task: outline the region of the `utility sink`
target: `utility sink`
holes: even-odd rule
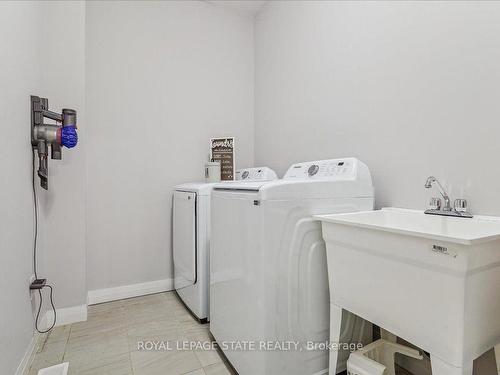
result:
[[[323,236],[326,242],[331,309],[331,332],[339,332],[334,328],[341,325],[342,308],[347,310],[397,335],[430,353],[433,375],[472,375],[472,361],[500,342],[500,218],[486,217],[475,217],[471,219],[427,215],[420,211],[389,208],[377,211],[315,216],[322,224]],[[331,350],[330,370],[336,362],[336,352]],[[331,336],[331,342],[338,342],[338,338]]]
[[[329,215],[320,215],[315,217],[323,221],[354,226],[362,228],[373,229],[396,233],[406,235],[450,242],[458,244],[469,245],[473,245],[495,240],[500,239],[500,218],[488,217],[476,217],[471,219],[443,216],[429,215],[425,214],[421,211],[395,208],[385,208],[381,210]]]

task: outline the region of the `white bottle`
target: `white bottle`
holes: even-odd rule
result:
[[[205,164],[205,174],[206,182],[220,182],[221,180],[221,166],[219,161],[210,161]]]

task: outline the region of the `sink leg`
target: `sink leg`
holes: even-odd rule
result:
[[[436,357],[431,354],[431,359],[432,375],[473,375],[473,365],[472,361],[463,367],[456,367]]]
[[[339,344],[341,332],[342,314],[342,309],[335,305],[331,303],[330,306],[330,344]],[[331,348],[329,355],[329,374],[332,375],[336,374],[338,355],[338,350],[335,348]]]

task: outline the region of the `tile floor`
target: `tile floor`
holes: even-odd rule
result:
[[[209,341],[208,324],[202,325],[193,319],[174,293],[169,292],[90,306],[87,321],[58,327],[49,333],[40,338],[40,345],[27,375],[36,375],[39,369],[63,362],[69,362],[69,373],[80,375],[157,375],[222,375],[231,374],[217,351],[189,350],[181,351],[173,350],[147,351],[138,349],[139,342],[171,342],[174,349],[177,341],[194,340]]]
[[[69,362],[69,373],[75,375],[200,375],[228,375],[232,374],[217,351],[195,350],[191,351],[163,350],[139,350],[137,343],[170,342],[174,349],[177,342],[192,341],[210,342],[208,324],[202,325],[195,321],[174,293],[168,292],[90,306],[87,321],[58,327],[40,338],[38,349],[27,375],[36,375],[40,369],[64,362]],[[499,365],[498,375],[500,375],[500,360],[496,360]],[[496,355],[500,358],[500,349]],[[401,370],[400,375],[407,373]]]

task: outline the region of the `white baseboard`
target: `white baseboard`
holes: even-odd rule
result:
[[[165,279],[143,283],[128,285],[118,287],[94,290],[88,291],[88,305],[92,305],[107,302],[128,298],[136,297],[151,294],[173,290],[173,279]]]
[[[76,306],[65,308],[56,309],[57,319],[56,326],[70,324],[87,320],[87,305],[79,305],[81,306]],[[45,313],[41,326],[45,328],[42,329],[46,329],[52,325],[54,315],[51,309]]]
[[[15,373],[15,375],[24,375],[29,369],[33,360],[34,356],[35,353],[38,347],[38,342],[40,335],[36,333],[34,333],[22,359]]]

